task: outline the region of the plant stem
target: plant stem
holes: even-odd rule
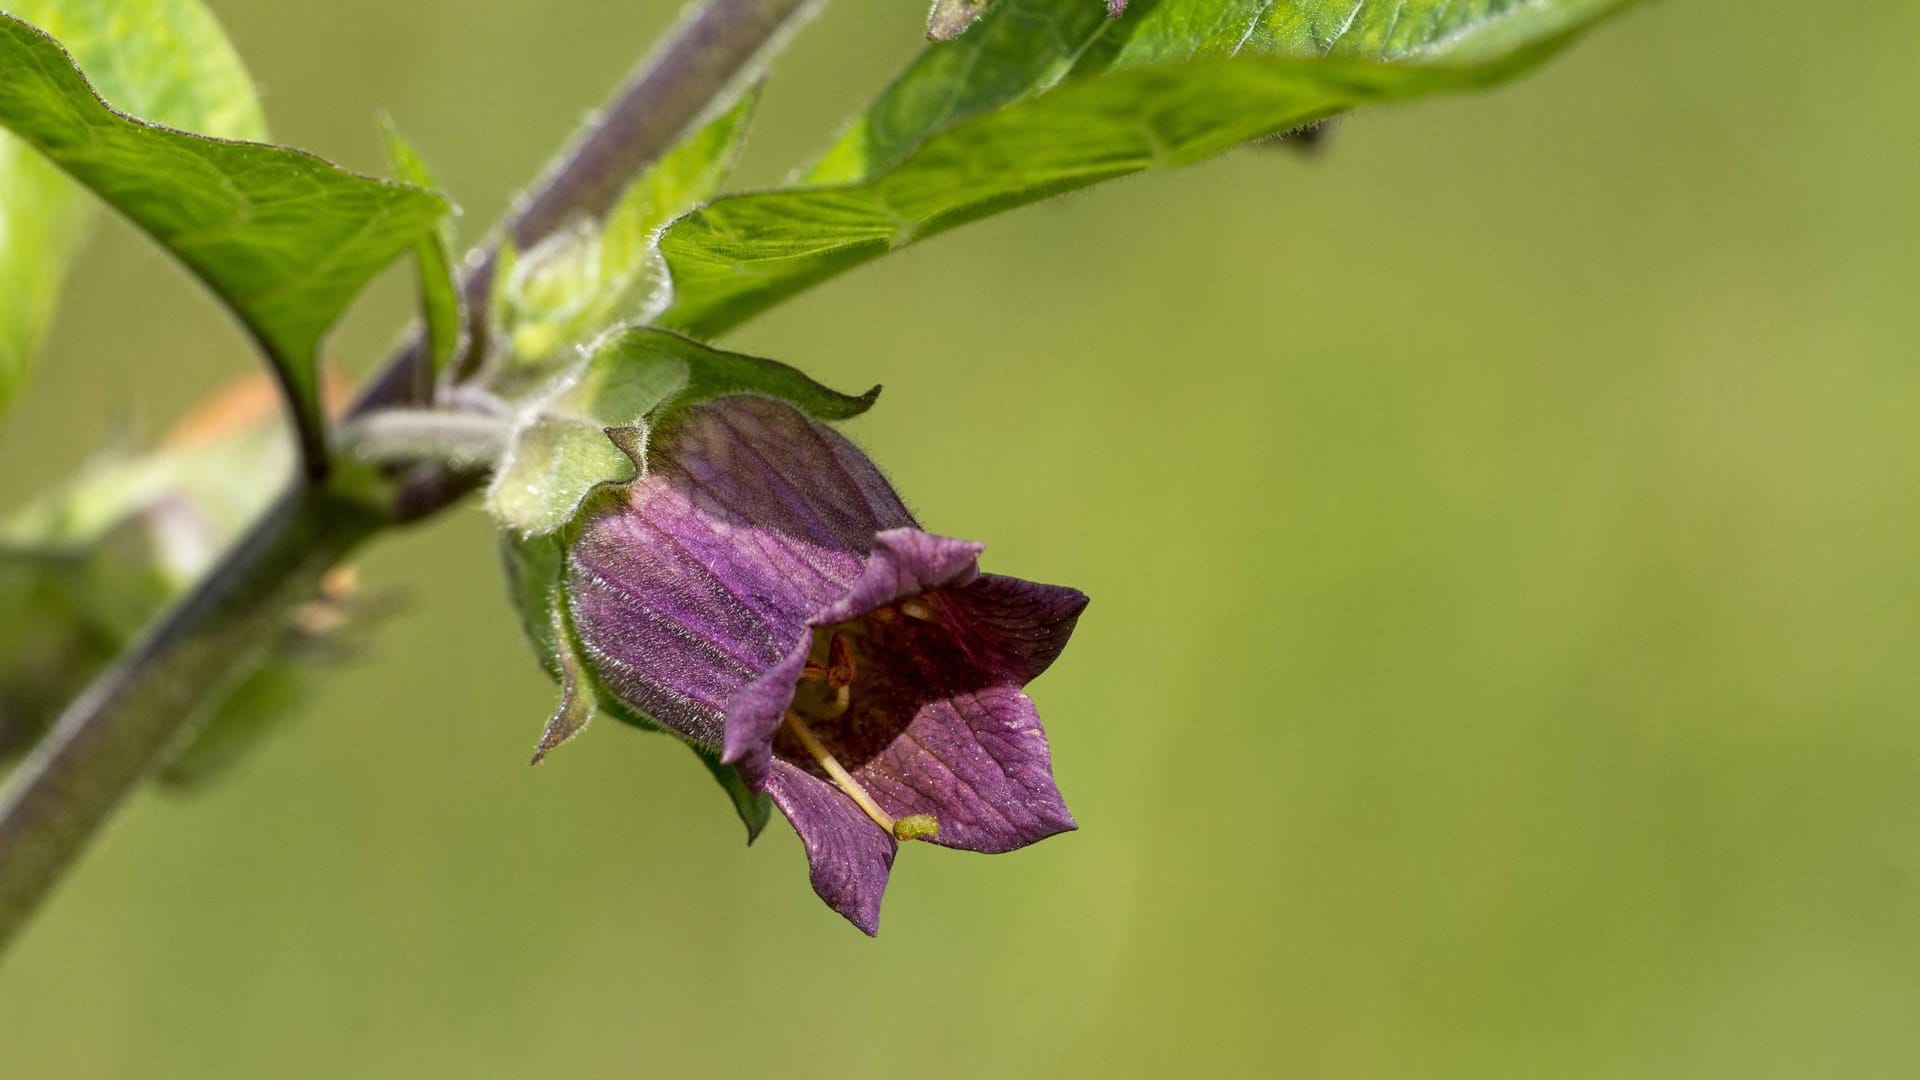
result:
[[[403,477],[388,513],[296,481],[202,580],[73,702],[0,793],[0,951],[6,947],[124,799],[176,743],[209,696],[244,674],[283,629],[289,609],[312,596],[322,575],[361,543],[387,526],[435,514],[474,489],[478,476],[448,468],[426,468]],[[656,159],[743,75],[807,6],[810,0],[708,0],[687,15],[512,214],[507,231],[519,245],[531,244],[576,215],[602,216],[628,181]],[[425,353],[417,340],[396,354],[352,410],[357,415],[407,400],[421,382]],[[491,246],[470,262],[464,290],[471,312],[483,312],[496,252]]]
[[[0,817],[0,948],[9,941],[123,798],[188,728],[204,697],[247,672],[283,633],[289,607],[310,598],[322,574],[385,522],[363,505],[347,502],[301,487],[277,502],[225,556],[216,573],[171,610],[74,702],[19,770]]]
[[[528,248],[578,216],[601,218],[613,205],[626,184],[664,153],[737,83],[755,70],[759,58],[777,46],[787,29],[798,24],[818,0],[709,0],[683,18],[659,49],[643,61],[605,109],[595,115],[528,194],[510,212],[506,232],[520,249]],[[420,372],[427,362],[423,343],[415,341],[373,382],[355,412],[402,402],[421,381]],[[484,338],[484,317],[499,251],[492,243],[470,265],[462,288],[475,342]]]

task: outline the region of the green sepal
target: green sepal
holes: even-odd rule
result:
[[[585,730],[600,707],[600,700],[588,668],[577,651],[563,586],[553,589],[553,602],[547,614],[552,649],[550,655],[561,690],[561,699],[546,725],[530,763],[537,764],[550,752]]]
[[[499,541],[509,598],[522,627],[542,666],[551,675],[559,677],[559,668],[555,659],[556,641],[551,613],[557,602],[565,567],[565,549],[561,538],[554,535],[526,538],[503,532]]]
[[[575,518],[588,495],[601,486],[629,483],[643,472],[646,442],[671,426],[674,415],[688,406],[730,394],[751,393],[783,400],[823,420],[843,420],[863,413],[878,396],[878,386],[859,396],[845,395],[819,384],[797,369],[772,360],[722,351],[668,332],[644,327],[627,327],[601,338],[585,359],[524,411],[487,494],[487,507],[505,528],[524,538],[553,534]]]
[[[733,767],[722,762],[717,753],[692,743],[687,744],[700,759],[729,798],[747,831],[747,840],[750,845],[756,840],[770,820],[773,808],[771,799],[763,792],[756,793],[750,790]]]

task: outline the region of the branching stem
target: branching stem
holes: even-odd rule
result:
[[[0,950],[13,940],[53,887],[129,794],[185,732],[211,696],[245,673],[278,632],[292,607],[309,598],[324,574],[361,543],[387,527],[434,514],[473,490],[481,478],[473,472],[434,466],[407,475],[385,509],[295,481],[194,589],[165,614],[69,707],[0,793]],[[628,181],[652,162],[736,83],[803,12],[810,0],[709,0],[690,12],[517,208],[505,230],[518,243],[528,245],[577,215],[603,215]],[[421,382],[424,351],[417,341],[395,355],[354,409],[355,416],[407,402]],[[470,310],[480,311],[490,290],[495,251],[491,246],[472,259],[464,288]]]

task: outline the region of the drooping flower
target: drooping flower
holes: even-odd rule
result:
[[[1052,777],[1049,747],[1034,705],[1021,689],[1060,655],[1087,600],[1076,590],[983,573],[976,567],[983,545],[922,532],[875,465],[843,436],[787,404],[740,394],[689,407],[647,446],[645,475],[587,518],[568,550],[566,592],[574,640],[598,684],[628,707],[722,757],[751,791],[765,791],[802,837],[818,895],[871,935],[899,840],[916,839],[979,852],[1005,852],[1075,827]]]

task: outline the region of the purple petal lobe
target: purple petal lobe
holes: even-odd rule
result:
[[[989,853],[1005,852],[1076,827],[1054,782],[1048,744],[1031,700],[1015,689],[999,687],[968,695],[958,695],[925,707],[900,739],[862,775],[869,789],[895,814],[922,813],[936,815],[941,829],[932,842],[945,846]]]
[[[786,657],[734,696],[727,707],[722,761],[733,766],[751,790],[765,790],[772,757],[772,743],[795,696],[796,686],[809,655],[812,640],[810,635],[801,639]]]
[[[831,784],[784,762],[774,762],[766,787],[770,797],[799,834],[808,858],[812,886],[823,901],[868,935],[877,934],[880,905],[897,847],[895,839],[877,826]]]
[[[913,528],[897,528],[878,533],[872,540],[874,546],[863,572],[847,594],[812,618],[813,625],[825,626],[855,618],[889,604],[919,596],[936,589],[965,584],[978,576],[977,561],[984,544],[932,535]]]
[[[889,815],[930,814],[939,821],[938,845],[984,852],[1008,851],[1076,827],[1053,780],[1049,747],[1034,704],[1017,686],[985,678],[956,646],[890,654],[886,668],[864,672],[856,683],[848,717],[818,733]]]
[[[1089,598],[1078,590],[985,573],[965,588],[954,592],[946,611],[948,624],[953,627],[976,662],[1018,685],[1023,686],[1047,670],[1063,651]]]

